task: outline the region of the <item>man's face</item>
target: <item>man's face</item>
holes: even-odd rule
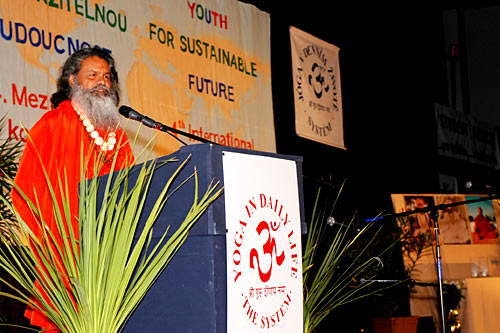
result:
[[[425,204],[424,206],[424,202],[423,199],[419,198],[417,198],[416,201],[416,205],[417,209],[421,209],[424,208]]]
[[[118,94],[116,89],[112,88],[110,71],[108,63],[100,57],[93,56],[87,58],[81,62],[81,68],[77,75],[71,75],[68,81],[71,86],[71,102],[83,113],[84,113],[94,126],[102,130],[115,130],[119,122],[119,114],[117,108]]]
[[[111,75],[109,65],[106,60],[96,56],[91,56],[82,61],[81,68],[76,77],[72,76],[70,78],[70,85],[73,86],[75,78],[78,81],[79,85],[95,94],[104,95],[109,92],[109,90],[111,87]],[[105,86],[108,90],[104,89]],[[91,89],[95,88],[95,90]]]

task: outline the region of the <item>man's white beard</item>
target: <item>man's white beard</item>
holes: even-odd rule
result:
[[[120,120],[119,113],[118,113],[116,96],[114,91],[109,89],[105,86],[98,86],[87,90],[76,81],[71,92],[71,101],[77,105],[79,109],[90,121],[94,126],[100,130],[108,130],[112,131],[116,129]],[[103,88],[107,89],[107,93],[103,95],[94,93],[95,90]]]

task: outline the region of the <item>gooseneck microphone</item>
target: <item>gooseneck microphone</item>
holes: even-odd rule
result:
[[[198,136],[185,132],[179,130],[165,125],[137,112],[137,111],[130,107],[125,105],[119,106],[119,113],[123,116],[130,119],[135,120],[140,122],[146,126],[152,128],[165,132],[173,137],[185,145],[188,145],[170,132],[176,133],[200,142],[209,143],[213,144],[218,145],[218,144],[214,142]]]
[[[127,118],[141,122],[146,126],[152,128],[161,129],[162,124],[148,117],[141,114],[130,107],[128,106],[122,105],[119,109],[119,113],[123,116]]]

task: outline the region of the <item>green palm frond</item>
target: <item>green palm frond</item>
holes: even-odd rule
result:
[[[373,247],[381,227],[373,224],[367,224],[359,230],[354,227],[355,217],[334,231],[332,240],[325,237],[333,231],[328,229],[327,218],[331,216],[338,202],[343,186],[342,186],[330,204],[326,203],[322,208],[321,188],[317,193],[307,237],[303,252],[304,324],[304,333],[313,332],[324,319],[338,308],[374,294],[391,286],[374,288],[373,284],[370,280],[374,278],[377,272],[383,265],[380,257],[387,251],[398,243],[397,239],[386,248],[381,250],[374,255]],[[360,281],[363,277],[367,282]]]
[[[45,221],[41,220],[43,238],[37,238],[22,219],[17,215],[26,238],[31,240],[31,246],[25,247],[20,236],[14,237],[15,246],[10,246],[0,254],[0,264],[27,292],[7,295],[40,310],[63,332],[80,333],[117,332],[121,329],[155,281],[181,247],[195,223],[222,191],[218,183],[210,183],[207,189],[200,190],[196,168],[188,178],[181,181],[181,186],[193,186],[193,201],[189,211],[176,231],[167,238],[168,229],[163,231],[163,236],[156,246],[151,245],[153,228],[161,210],[172,193],[176,191],[173,182],[188,162],[171,159],[162,163],[180,163],[165,185],[150,212],[144,210],[147,195],[153,176],[160,164],[154,160],[143,164],[134,183],[130,183],[130,168],[125,168],[112,174],[104,181],[98,177],[85,181],[85,161],[82,161],[79,197],[79,240],[72,230],[69,205],[68,190],[64,175],[59,175],[58,188],[50,188],[57,231],[45,230]],[[147,215],[144,229],[136,230],[140,215]],[[31,202],[25,197],[34,213],[41,217],[37,202]],[[33,278],[40,284],[49,301],[45,299],[33,282]],[[54,233],[61,235],[64,245],[59,247]],[[63,198],[62,209],[56,202],[56,192]],[[4,198],[3,203],[14,213],[14,207]],[[40,302],[41,308],[30,300],[31,294]],[[98,198],[98,189],[104,190],[104,196]],[[39,259],[44,269],[37,269]]]

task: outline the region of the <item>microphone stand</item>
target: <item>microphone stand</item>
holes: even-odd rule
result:
[[[434,229],[436,241],[435,247],[436,259],[436,264],[438,283],[437,282],[441,322],[442,333],[446,333],[446,319],[444,306],[443,283],[442,266],[439,239],[438,210],[443,210],[449,207],[451,207],[478,202],[491,200],[500,199],[500,195],[489,195],[483,198],[461,201],[448,204],[442,204],[395,214],[387,214],[374,218],[365,220],[368,222],[372,222],[390,217],[394,218],[411,215],[417,213],[425,213],[429,212],[433,218],[434,222]]]
[[[379,279],[365,279],[363,278],[359,280],[362,283],[370,282],[381,283],[403,283],[414,286],[414,285],[421,286],[430,286],[437,287],[438,285],[439,284],[435,283],[418,282],[412,279],[406,280],[386,279],[381,280]]]
[[[215,145],[219,145],[219,144],[204,138],[194,135],[190,133],[179,130],[165,125],[158,122],[154,128],[161,131],[165,132],[173,137],[185,145],[187,145],[186,143],[181,140],[171,133],[171,132],[182,135],[189,138],[196,140],[200,142],[213,144]]]
[[[218,146],[218,144],[214,142],[204,138],[179,130],[165,125],[152,119],[147,116],[141,114],[130,107],[125,105],[119,107],[118,112],[126,118],[135,120],[140,122],[146,126],[152,128],[165,132],[173,137],[177,140],[185,145],[188,145],[176,136],[171,132],[182,135],[200,142],[213,144]]]

